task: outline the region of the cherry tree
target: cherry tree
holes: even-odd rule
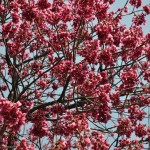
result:
[[[150,138],[150,128],[148,125],[148,108],[150,101],[150,33],[144,33],[144,29],[150,14],[150,3],[146,5],[140,0],[123,0],[124,6],[116,10],[112,10],[112,6],[118,1],[112,0],[29,0],[0,0],[0,104],[0,150],[71,150],[75,149],[80,150],[141,150],[148,145]],[[128,23],[122,21],[127,16],[131,16],[131,27]]]

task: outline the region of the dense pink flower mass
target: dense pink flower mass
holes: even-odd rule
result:
[[[150,3],[140,0],[126,0],[122,1],[122,7],[119,7],[119,0],[0,0],[0,150],[70,150],[74,149],[81,150],[142,150],[150,145],[150,128],[148,125],[148,111],[150,103],[150,32],[146,28],[150,16]],[[126,17],[130,18],[130,22],[126,21]]]
[[[18,101],[17,103],[13,103],[13,102],[6,100],[8,99],[1,98],[0,101],[0,110],[1,114],[0,115],[0,119],[1,125],[7,127],[5,128],[9,128],[6,130],[11,130],[11,132],[16,132],[20,129],[21,125],[23,125],[24,124],[26,119],[25,118],[25,114],[20,111],[19,108],[19,106],[22,104]]]

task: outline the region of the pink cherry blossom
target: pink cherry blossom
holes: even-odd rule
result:
[[[69,150],[73,149],[84,150],[128,150],[132,149],[141,150],[147,148],[150,140],[150,129],[148,125],[148,120],[150,100],[150,32],[148,27],[150,11],[150,2],[142,0],[124,0],[123,2],[118,0],[31,0],[0,0],[0,104],[0,150],[14,149],[17,150]]]

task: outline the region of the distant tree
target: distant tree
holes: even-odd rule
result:
[[[148,108],[150,101],[150,33],[144,34],[144,26],[150,13],[150,5],[142,5],[142,0],[121,0],[126,4],[122,8],[112,11],[111,7],[115,2],[115,0],[32,0],[0,0],[0,94],[0,150],[71,150],[75,149],[80,150],[142,150],[146,144],[150,141],[150,129],[148,126]],[[132,20],[130,28],[128,23],[123,25],[122,21],[127,15],[131,15]]]

